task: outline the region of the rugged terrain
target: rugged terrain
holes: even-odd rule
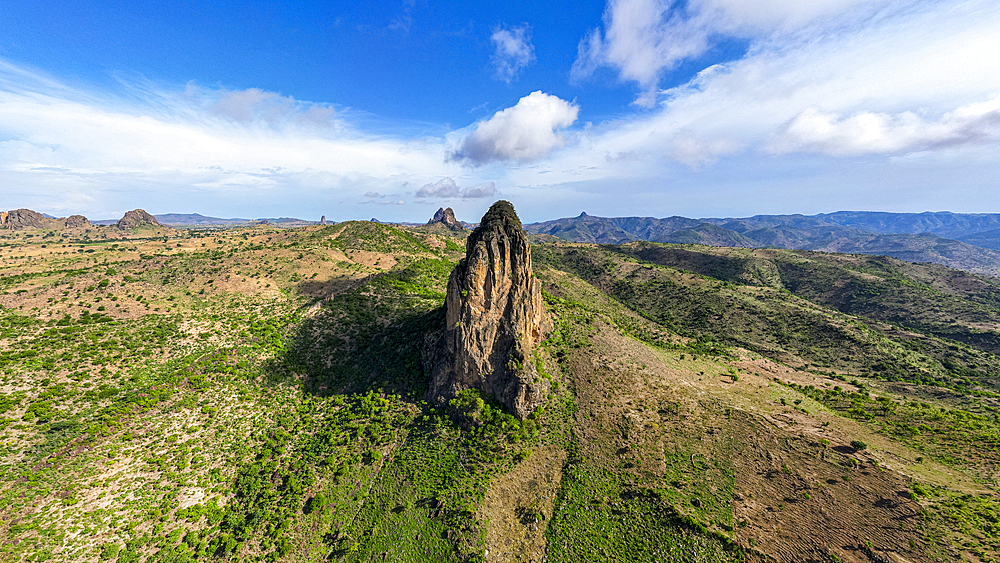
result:
[[[675,216],[661,219],[649,217],[595,217],[583,213],[579,216],[526,225],[525,229],[534,234],[546,234],[566,241],[613,244],[642,241],[752,248],[772,247],[833,252],[884,255],[915,262],[930,262],[975,272],[996,275],[1000,274],[1000,228],[1000,214],[963,214],[944,212],[909,213],[853,212],[838,212],[811,216],[797,215],[764,215],[742,218],[717,218],[695,219]]]
[[[939,266],[881,257],[779,249],[728,248],[639,242],[610,246],[555,241],[529,247],[551,328],[531,348],[532,374],[545,383],[544,402],[521,419],[487,394],[461,396],[436,406],[425,400],[432,375],[423,368],[428,336],[445,331],[449,277],[468,252],[464,232],[437,225],[403,228],[366,221],[289,229],[260,224],[223,230],[176,230],[148,224],[132,228],[47,226],[0,231],[0,559],[7,561],[624,561],[995,561],[1000,553],[998,492],[1000,287],[995,279]]]

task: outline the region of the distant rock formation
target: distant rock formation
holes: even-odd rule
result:
[[[440,406],[465,389],[475,388],[493,396],[516,416],[523,419],[544,402],[549,386],[537,373],[533,349],[548,329],[549,321],[544,309],[540,282],[533,276],[529,245],[513,206],[507,201],[497,201],[489,210],[468,239],[466,256],[452,271],[447,287],[445,331],[437,342],[430,344],[424,355],[425,369],[432,375],[427,399]]]
[[[65,219],[65,227],[70,228],[91,227],[92,225],[88,219],[84,216],[80,215],[71,215]]]
[[[325,215],[322,215],[320,221],[319,225],[327,225],[327,223]]]
[[[40,213],[27,209],[17,209],[6,212],[3,222],[3,228],[11,230],[15,230],[45,228],[52,228],[54,221],[45,217]]]
[[[432,218],[427,224],[430,225],[438,223],[442,224],[451,230],[457,231],[464,230],[464,227],[456,218],[452,209],[450,208],[439,208]]]
[[[67,218],[52,218],[28,209],[17,209],[7,212],[0,212],[0,228],[11,230],[36,229],[49,229],[58,230],[77,227],[92,227],[91,223],[83,215],[73,215]]]
[[[124,230],[128,230],[143,225],[147,225],[160,226],[160,224],[154,216],[141,209],[137,209],[127,212],[116,224],[117,228]]]

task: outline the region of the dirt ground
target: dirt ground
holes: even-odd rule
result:
[[[559,488],[566,452],[554,446],[546,445],[538,448],[512,471],[499,477],[491,484],[481,505],[477,518],[488,522],[486,539],[487,561],[491,563],[523,563],[544,561],[546,543],[545,532],[546,524],[552,517],[555,498]]]
[[[871,439],[869,434],[860,434],[860,425],[824,411],[807,414],[783,406],[778,396],[790,390],[774,383],[774,377],[818,384],[813,375],[766,361],[727,362],[711,359],[680,358],[680,352],[657,350],[617,332],[613,327],[596,324],[590,339],[593,347],[580,355],[572,365],[581,411],[591,411],[580,436],[586,441],[615,443],[620,437],[608,435],[612,431],[624,432],[628,441],[654,453],[673,443],[705,456],[728,457],[716,460],[732,468],[734,479],[731,498],[735,542],[779,561],[820,563],[835,560],[858,563],[933,561],[928,551],[947,560],[956,555],[928,545],[919,530],[921,504],[907,497],[912,478],[880,461],[887,458],[903,468],[912,452],[856,452],[846,444],[856,435]],[[723,374],[732,366],[741,369],[738,381]],[[663,466],[646,464],[645,472],[663,470]],[[819,441],[824,438],[831,440],[827,447]],[[672,414],[664,417],[664,405]],[[712,444],[727,444],[721,449]]]

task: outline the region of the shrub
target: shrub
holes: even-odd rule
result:
[[[119,554],[121,550],[121,546],[116,543],[112,543],[104,546],[100,554],[100,558],[104,560],[110,560],[118,558]]]
[[[867,449],[867,444],[860,440],[854,440],[849,444],[853,449],[859,451]]]

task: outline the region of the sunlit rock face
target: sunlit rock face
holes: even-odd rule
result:
[[[522,419],[543,402],[548,391],[548,382],[538,377],[533,351],[547,329],[548,319],[543,306],[541,284],[533,275],[529,245],[513,206],[507,201],[498,201],[490,209],[468,239],[466,256],[452,271],[447,287],[445,332],[425,356],[425,366],[432,376],[427,398],[435,404],[443,404],[465,389],[475,388],[493,396],[514,414]]]

